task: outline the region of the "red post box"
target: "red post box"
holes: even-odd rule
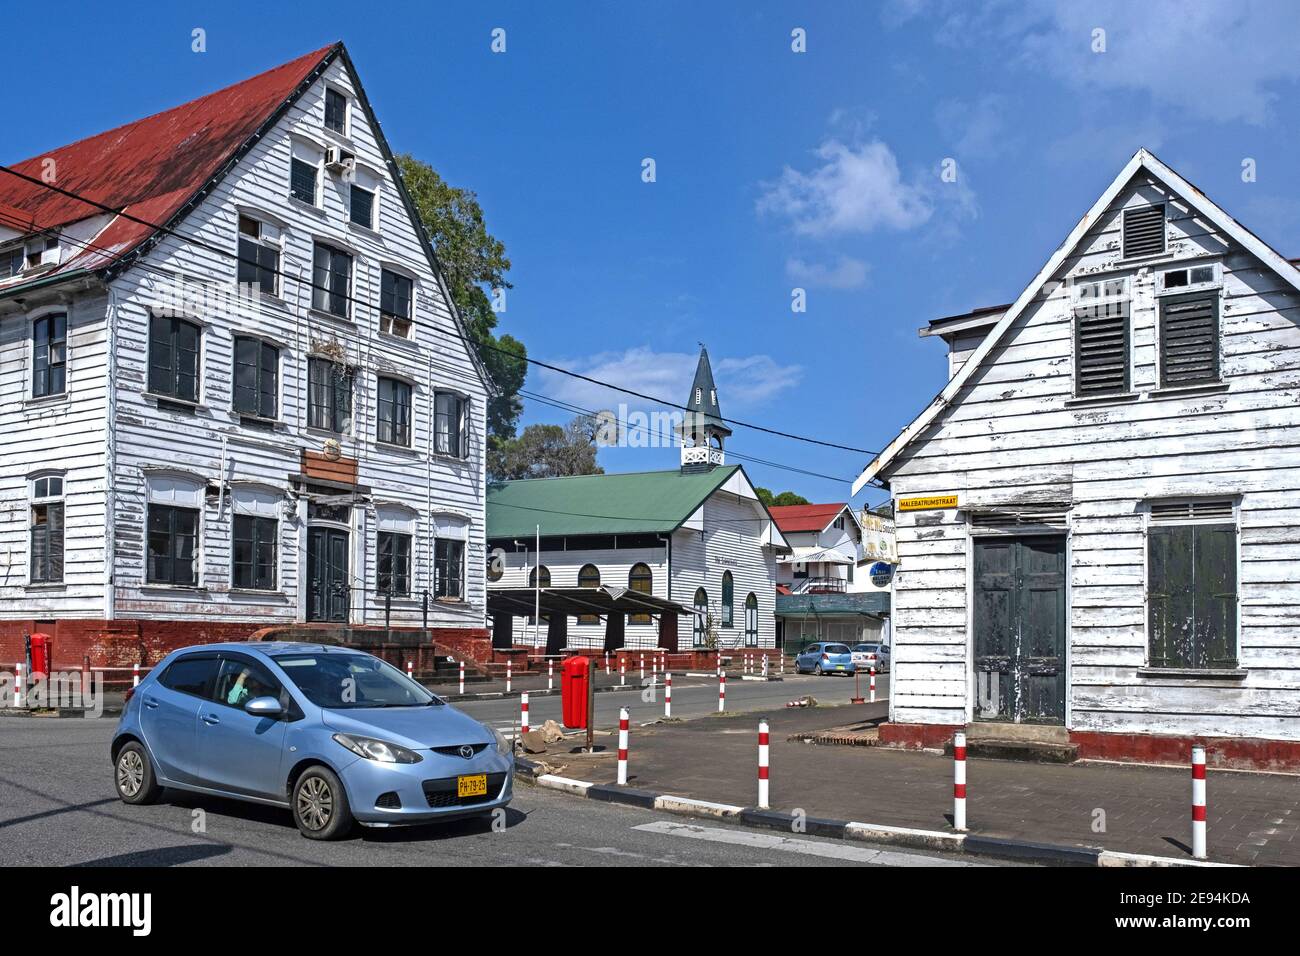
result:
[[[30,638],[30,675],[34,678],[36,674],[44,675],[47,679],[51,673],[52,661],[52,639],[49,635],[42,633],[33,633]]]
[[[589,704],[593,688],[592,659],[582,655],[576,655],[564,660],[561,669],[561,682],[563,722],[567,728],[587,728],[589,719]]]

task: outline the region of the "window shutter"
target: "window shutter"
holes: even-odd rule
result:
[[[1126,298],[1107,298],[1102,302],[1077,306],[1075,312],[1076,394],[1081,397],[1126,392],[1130,386],[1130,353],[1129,304]]]
[[[1219,381],[1219,332],[1218,293],[1212,295],[1163,301],[1161,305],[1160,344],[1161,383],[1167,386]]]
[[[1149,624],[1149,667],[1192,667],[1194,604],[1191,583],[1193,573],[1192,562],[1195,526],[1152,526],[1148,530],[1149,575],[1148,590]]]
[[[1231,525],[1196,525],[1194,551],[1195,659],[1192,666],[1215,668],[1234,668],[1237,664],[1235,652],[1237,616],[1236,529]]]
[[[1165,249],[1165,205],[1163,203],[1124,210],[1123,223],[1122,255],[1125,259],[1163,253]]]

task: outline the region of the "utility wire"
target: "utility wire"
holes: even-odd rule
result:
[[[0,165],[0,171],[22,180],[160,232],[227,258],[242,261],[238,254],[170,228],[85,197],[4,165]],[[516,361],[521,360],[553,372],[661,405],[686,411],[692,411],[688,406],[630,389],[527,356],[521,356],[514,352],[488,343],[471,343],[466,339],[458,323],[453,322],[456,333],[469,348],[481,347],[501,354]],[[875,456],[879,452],[827,441],[780,430],[737,419],[723,419],[724,422],[788,439],[830,448]],[[325,287],[297,276],[288,274],[277,268],[273,274],[356,304],[369,308],[374,304],[357,299],[350,294],[338,295]],[[449,308],[454,309],[454,304],[448,302]]]

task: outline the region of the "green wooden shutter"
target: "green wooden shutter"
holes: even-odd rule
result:
[[[1219,335],[1218,292],[1209,295],[1162,300],[1159,336],[1161,385],[1172,386],[1219,382],[1219,363],[1220,350]]]
[[[1148,529],[1148,549],[1149,667],[1187,667],[1196,666],[1193,662],[1194,627],[1193,570],[1194,526],[1153,526]]]
[[[1194,525],[1194,550],[1195,662],[1192,666],[1216,668],[1236,668],[1237,593],[1236,530],[1233,525]]]

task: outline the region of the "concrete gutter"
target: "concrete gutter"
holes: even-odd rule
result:
[[[817,817],[718,803],[611,784],[598,784],[547,774],[537,774],[540,765],[526,758],[516,757],[516,779],[568,794],[695,818],[721,820],[753,828],[778,830],[787,833],[853,840],[926,850],[934,850],[1025,862],[1092,867],[1237,867],[1233,864],[1106,850],[1101,848],[1060,845],[951,832],[900,827]]]

